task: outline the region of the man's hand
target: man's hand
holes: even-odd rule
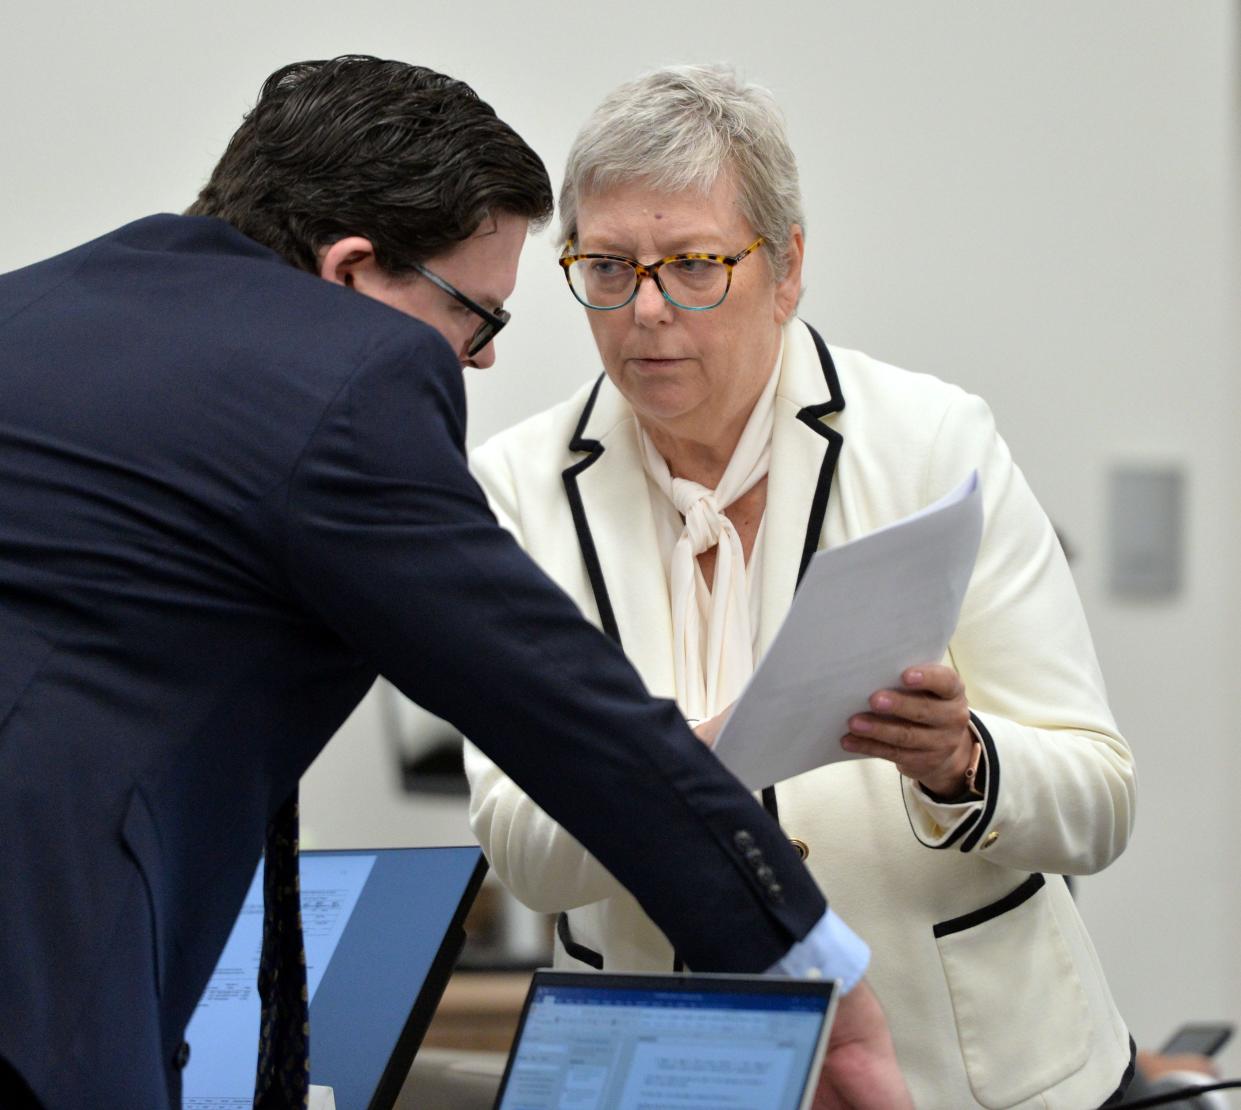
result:
[[[913,1104],[898,1067],[893,1047],[881,1006],[864,979],[840,999],[829,1038],[826,1056],[812,1110],[912,1110]]]
[[[969,726],[969,709],[962,680],[952,668],[937,663],[908,668],[901,674],[902,688],[876,691],[868,700],[872,712],[854,715],[849,721],[850,732],[840,741],[845,750],[893,761],[901,773],[915,780],[937,795],[955,796],[965,788],[965,774],[973,753],[974,738]]]

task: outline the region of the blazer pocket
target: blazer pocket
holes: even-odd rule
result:
[[[1049,902],[1043,875],[1036,873],[1005,897],[974,912],[934,925],[934,932],[953,1007],[959,1043],[970,1086],[979,1102],[987,1108],[1007,1108],[1050,1088],[1084,1066],[1090,1054],[1089,1008],[1071,954]]]
[[[11,621],[0,621],[0,724],[1,730],[52,651],[53,644],[24,624]]]

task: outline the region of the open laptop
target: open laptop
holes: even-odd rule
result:
[[[497,1110],[710,1110],[810,1110],[838,994],[837,981],[722,975],[652,975],[538,971],[534,975],[496,1102]]]
[[[343,851],[303,851],[300,856],[302,909],[311,1022],[311,1084],[332,1088],[336,1110],[388,1110],[396,1099],[464,941],[463,921],[487,869],[477,846]],[[256,986],[263,922],[262,869],[260,865],[228,942],[188,1028],[189,1062],[183,1074],[183,1110],[245,1110],[253,1105],[260,1006]]]

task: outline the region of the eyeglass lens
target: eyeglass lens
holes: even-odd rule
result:
[[[656,279],[667,297],[676,305],[686,308],[710,308],[718,304],[725,296],[729,282],[729,267],[722,263],[704,259],[676,259],[661,264],[655,272]],[[571,286],[579,300],[593,308],[614,308],[625,304],[634,294],[638,281],[637,271],[633,264],[623,260],[599,258],[583,258],[567,267]]]
[[[478,354],[492,339],[498,329],[489,321],[483,321],[475,332],[467,349],[468,356],[472,357]]]
[[[491,342],[498,333],[511,319],[510,313],[503,309],[496,309],[489,318],[484,318],[475,332],[467,349],[467,354],[470,358],[476,355]]]

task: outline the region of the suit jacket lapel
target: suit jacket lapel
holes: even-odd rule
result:
[[[672,647],[672,626],[667,581],[655,529],[635,421],[630,407],[607,378],[601,375],[586,403],[568,448],[582,456],[562,473],[577,536],[604,631],[620,643],[643,676],[651,693],[672,698],[675,692]]]
[[[831,418],[846,407],[831,356],[819,334],[796,318],[786,327],[773,433],[771,465],[767,492],[759,648],[765,653],[787,613],[797,585],[818,546],[835,469],[844,438],[831,424]]]

